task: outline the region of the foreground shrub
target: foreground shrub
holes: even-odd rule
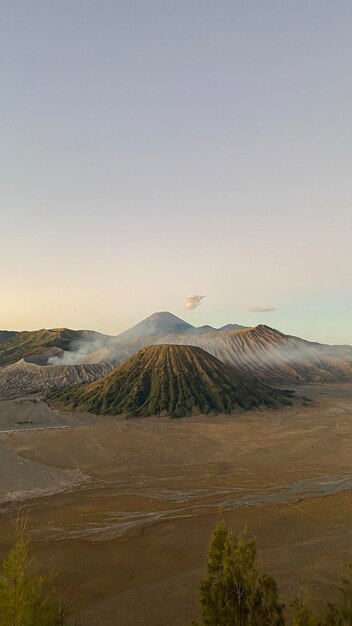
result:
[[[0,570],[0,626],[66,626],[69,622],[69,606],[64,602],[59,600],[48,578],[37,573],[35,561],[30,554],[30,544],[22,528],[18,533],[18,537],[16,543],[3,560]]]
[[[235,538],[222,522],[217,525],[210,543],[205,577],[200,582],[201,626],[283,626],[289,623],[294,626],[352,626],[352,565],[348,565],[346,575],[342,579],[336,604],[329,603],[325,612],[326,618],[322,618],[312,605],[309,593],[306,589],[292,605],[293,613],[290,623],[284,617],[284,606],[280,601],[277,585],[272,577],[258,572],[256,565],[256,542],[245,531]],[[196,621],[193,626],[199,626]]]
[[[202,624],[209,626],[256,626],[260,623],[264,626],[282,626],[284,622],[282,611],[283,607],[279,602],[277,586],[273,578],[259,575],[256,568],[256,546],[254,540],[250,538],[246,532],[242,533],[238,538],[234,538],[229,530],[225,528],[224,523],[219,523],[215,531],[210,546],[207,567],[207,572],[200,585],[202,612]]]
[[[350,563],[347,567],[346,575],[342,578],[338,593],[338,602],[335,604],[329,603],[329,608],[326,622],[326,626],[352,626],[352,566]]]
[[[293,603],[294,613],[292,621],[292,626],[323,626],[323,625],[318,614],[313,607],[312,602],[310,596],[309,589],[305,588],[302,592],[297,600]]]

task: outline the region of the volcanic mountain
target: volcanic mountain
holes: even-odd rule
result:
[[[61,352],[70,351],[78,352],[81,345],[92,345],[95,341],[101,345],[110,337],[94,331],[80,330],[73,330],[65,328],[58,328],[56,329],[43,329],[35,331],[0,331],[0,366],[10,365],[23,358],[38,354],[45,354],[48,348],[49,359],[51,354],[51,348],[58,348]]]
[[[168,312],[158,312],[151,315],[134,326],[118,335],[119,339],[123,341],[132,339],[136,339],[139,337],[161,336],[170,333],[186,333],[194,327],[180,318]]]
[[[56,329],[18,332],[14,331],[0,331],[0,398],[20,396],[41,391],[64,387],[75,383],[93,381],[109,372],[115,365],[110,358],[105,361],[101,358],[101,349],[99,355],[86,355],[84,347],[102,346],[107,336],[91,331],[65,329]]]
[[[292,384],[352,382],[352,346],[331,346],[307,341],[284,333],[264,325],[249,328],[234,324],[229,324],[218,329],[207,326],[197,328],[166,312],[160,312],[151,316],[128,331],[113,338],[106,344],[107,352],[117,362],[123,361],[138,351],[142,346],[157,344],[175,344],[199,346],[228,365],[233,366],[244,375],[251,375],[271,384]]]
[[[146,338],[159,337],[172,334],[188,335],[199,335],[210,332],[218,332],[224,330],[231,330],[244,328],[245,327],[237,324],[228,324],[227,326],[217,329],[209,325],[205,325],[200,327],[196,327],[192,325],[171,313],[165,311],[155,313],[140,322],[131,328],[119,334],[115,339],[119,342],[123,343],[127,341],[135,342],[139,339],[142,340]]]
[[[23,394],[37,390],[63,387],[73,383],[96,380],[136,353],[144,346],[164,344],[190,345],[199,347],[231,366],[244,376],[256,377],[266,383],[283,385],[294,384],[352,382],[352,346],[331,346],[308,341],[288,335],[264,325],[248,328],[235,324],[229,324],[218,329],[208,325],[197,328],[168,312],[157,312],[128,330],[116,336],[109,336],[93,331],[62,329],[42,330],[30,332],[0,331],[0,395],[7,394],[8,390],[15,394]]]
[[[26,394],[60,388],[76,383],[96,380],[112,370],[114,366],[128,358],[139,350],[142,346],[160,342],[160,338],[168,334],[174,335],[197,334],[217,330],[209,326],[197,328],[170,313],[160,312],[152,315],[129,330],[117,336],[111,336],[88,330],[73,330],[65,328],[45,329],[34,331],[0,331],[0,397],[8,397],[21,396]]]
[[[198,347],[170,345],[159,345],[144,348],[100,380],[84,385],[76,385],[56,393],[52,397],[60,400],[70,409],[77,409],[101,414],[152,415],[169,415],[173,417],[180,417],[188,414],[216,412],[228,413],[236,408],[249,409],[263,405],[274,407],[290,403],[287,393],[275,390],[249,377],[243,378],[233,369]]]
[[[15,363],[0,369],[0,399],[11,398],[18,397],[40,392],[46,392],[53,389],[59,389],[73,384],[93,381],[100,378],[112,370],[113,365],[110,363],[63,365],[46,366],[28,359],[21,359]]]
[[[155,343],[161,338],[168,335],[199,335],[211,332],[219,332],[223,329],[216,329],[208,325],[197,328],[178,317],[168,312],[159,312],[153,314],[129,329],[116,336],[111,336],[88,330],[74,330],[65,328],[49,329],[43,329],[35,331],[0,331],[0,367],[10,365],[28,357],[35,362],[38,355],[40,355],[40,365],[90,364],[102,361],[121,361],[137,351],[141,347]],[[230,324],[231,329],[240,329],[245,327],[235,324]],[[52,348],[58,349],[53,355]]]
[[[208,333],[200,336],[186,337],[182,335],[176,335],[161,338],[160,341],[178,344],[188,344],[199,346],[225,363],[235,367],[244,374],[256,377],[270,384],[338,383],[339,382],[352,382],[352,346],[331,346],[307,341],[294,336],[286,335],[277,330],[264,325],[259,325],[255,327],[226,332]]]

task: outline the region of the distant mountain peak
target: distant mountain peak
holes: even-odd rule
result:
[[[143,320],[141,323],[149,321],[157,321],[161,323],[181,323],[187,326],[191,326],[192,325],[188,323],[172,313],[167,311],[158,311],[160,312],[155,312]]]
[[[156,312],[135,325],[131,328],[117,336],[120,338],[138,338],[146,336],[152,337],[158,335],[171,334],[176,333],[185,332],[193,328],[193,326],[170,312],[164,311],[160,312]]]
[[[247,327],[239,324],[233,324],[229,323],[231,324],[227,324],[217,329],[217,330],[222,331],[228,331],[244,329]]]
[[[276,329],[264,324],[260,324],[256,326],[255,325],[254,329],[261,332],[274,335],[278,335],[284,337],[285,337],[284,333]]]
[[[228,324],[220,328],[215,328],[209,325],[205,325],[197,327],[187,322],[174,314],[167,311],[159,311],[152,314],[131,328],[121,333],[117,336],[118,340],[135,339],[146,337],[151,337],[176,334],[199,335],[221,331],[228,331],[239,330],[247,328],[238,324]]]

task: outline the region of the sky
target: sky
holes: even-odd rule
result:
[[[341,0],[147,0],[1,0],[0,13],[0,328],[21,330],[48,327],[90,328],[115,335],[155,311],[168,310],[195,325],[237,323],[251,326],[262,322],[293,335],[329,343],[352,343],[352,2]],[[205,296],[190,306],[189,295]]]

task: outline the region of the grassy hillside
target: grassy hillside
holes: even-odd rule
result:
[[[0,332],[0,344],[6,343],[11,340],[19,334],[18,332],[14,331],[9,331],[3,330],[1,331]]]
[[[0,366],[10,365],[21,359],[41,350],[41,349],[54,346],[65,350],[69,350],[72,342],[81,338],[88,331],[75,331],[68,329],[44,329],[36,331],[24,331],[16,333],[10,333],[9,337],[5,335],[6,331],[2,331],[2,337],[3,341],[0,341]]]
[[[135,355],[114,369],[110,374],[95,382],[85,385],[77,385],[63,391],[55,393],[53,397],[60,399],[69,408],[75,408],[101,414],[154,415],[166,414],[175,417],[180,417],[188,414],[216,412],[227,413],[238,407],[248,409],[262,405],[274,407],[291,402],[283,392],[279,392],[255,380],[238,376],[235,370],[225,365],[216,358],[198,347],[169,345],[159,345],[144,348]]]

